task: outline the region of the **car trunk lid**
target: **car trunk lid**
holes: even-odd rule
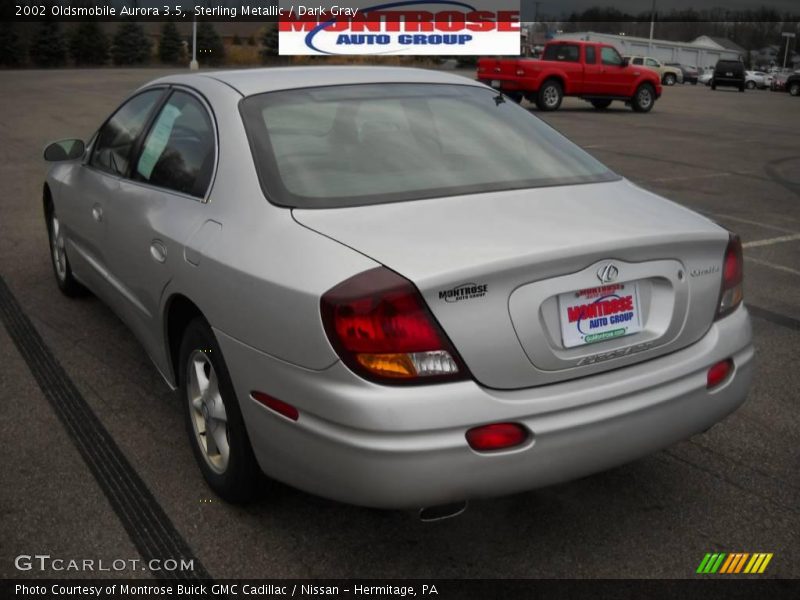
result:
[[[708,219],[624,181],[534,189],[327,210],[293,210],[296,222],[355,249],[413,281],[478,382],[499,389],[516,389],[571,379],[646,360],[689,345],[704,335],[714,319],[720,288],[722,258],[728,239],[728,233]]]

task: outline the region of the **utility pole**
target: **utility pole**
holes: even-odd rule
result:
[[[782,32],[782,36],[786,38],[786,44],[784,60],[783,67],[785,71],[788,59],[788,53],[791,42],[791,39],[795,38],[797,34],[790,32]]]
[[[651,18],[649,40],[649,53],[652,58],[653,52],[653,45],[654,29],[656,6],[656,0],[653,0],[652,4],[651,13]]]
[[[193,19],[192,38],[192,59],[190,63],[190,70],[198,70],[199,64],[196,57],[197,35],[197,24],[196,11],[193,10],[194,15]]]

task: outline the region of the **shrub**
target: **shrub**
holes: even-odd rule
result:
[[[34,64],[41,67],[54,67],[63,66],[66,62],[67,46],[59,22],[47,20],[42,22],[35,35],[29,51],[30,57]]]
[[[19,36],[13,23],[4,21],[0,23],[0,65],[13,67],[22,65],[25,61],[26,57],[26,49]]]
[[[197,60],[202,63],[206,63],[214,66],[222,64],[225,58],[225,49],[221,38],[212,24],[207,22],[201,22],[197,24]]]
[[[130,21],[124,21],[119,26],[114,36],[111,51],[111,53],[114,64],[119,65],[141,64],[149,61],[152,44],[141,26],[137,23]]]
[[[109,52],[109,45],[107,37],[97,22],[92,21],[88,22],[81,22],[70,32],[69,39],[69,52],[76,65],[102,65],[107,61]]]
[[[277,24],[269,24],[265,30],[262,39],[262,48],[261,53],[262,59],[266,60],[272,57],[278,56],[279,52]]]
[[[177,27],[174,22],[169,21],[164,23],[161,31],[158,49],[159,59],[162,63],[173,64],[181,62],[183,51],[183,42]]]

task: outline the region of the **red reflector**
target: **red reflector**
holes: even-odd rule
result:
[[[733,369],[733,361],[729,358],[714,365],[708,370],[707,377],[707,388],[710,389],[719,385],[727,379]]]
[[[478,427],[468,430],[466,434],[466,438],[471,448],[478,451],[489,451],[509,448],[520,445],[526,441],[528,437],[528,431],[520,425],[512,423],[498,423]]]
[[[294,407],[284,402],[262,392],[255,391],[251,392],[251,397],[268,408],[294,421],[297,421],[299,417],[299,411]]]

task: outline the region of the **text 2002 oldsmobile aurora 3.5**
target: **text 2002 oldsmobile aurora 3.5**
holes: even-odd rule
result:
[[[749,318],[742,301],[742,257],[739,239],[702,216],[630,184],[497,91],[457,76],[420,70],[390,68],[312,67],[181,75],[162,78],[138,90],[104,123],[88,144],[67,140],[47,147],[46,158],[57,161],[48,174],[43,199],[57,284],[69,296],[87,287],[111,306],[129,326],[164,377],[179,389],[191,443],[207,483],[222,497],[235,501],[251,496],[260,469],[274,478],[322,496],[374,507],[435,507],[477,497],[505,494],[575,478],[635,459],[709,428],[743,403],[751,381],[753,351]]]

